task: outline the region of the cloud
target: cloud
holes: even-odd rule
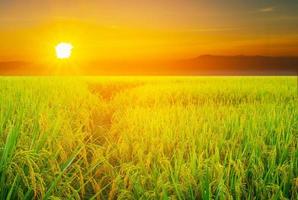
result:
[[[260,12],[272,12],[276,9],[275,8],[271,6],[272,7],[267,7],[257,10]]]

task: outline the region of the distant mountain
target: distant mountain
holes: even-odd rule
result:
[[[114,75],[166,75],[297,75],[298,69],[298,57],[280,57],[258,56],[225,56],[203,55],[195,58],[175,61],[167,61],[157,62],[153,61],[141,62],[111,62],[101,63],[99,62],[91,64],[88,71],[92,71],[93,74]]]
[[[32,64],[28,62],[18,61],[9,61],[5,62],[0,62],[0,75],[32,75],[36,74],[36,75],[41,73],[41,70],[40,70]]]
[[[57,67],[64,70],[63,75],[142,75],[298,75],[298,57],[281,57],[259,56],[245,56],[241,55],[237,56],[225,56],[203,55],[195,58],[175,61],[100,61],[87,64],[76,64],[79,66],[74,66],[75,69],[79,69],[80,73],[74,73],[71,69],[70,64],[65,63],[63,67]],[[0,75],[58,75],[52,71],[56,67],[45,64],[33,64],[26,62],[0,62]],[[71,64],[73,68],[74,63]]]
[[[175,67],[180,68],[182,65],[187,66],[183,69],[194,73],[202,73],[229,74],[249,74],[256,75],[260,74],[277,75],[293,75],[297,74],[298,66],[298,57],[281,57],[259,56],[245,56],[241,55],[237,56],[222,56],[204,55],[196,58],[182,61]]]

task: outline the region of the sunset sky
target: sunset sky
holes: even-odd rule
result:
[[[73,43],[73,59],[84,62],[100,60],[137,59],[177,59],[190,58],[205,54],[228,55],[261,55],[284,56],[298,56],[298,0],[264,1],[255,0],[247,1],[231,0],[227,1],[217,0],[203,1],[197,0],[160,0],[156,1],[128,0],[72,0],[0,0],[0,61],[47,61],[55,58],[54,48],[56,44],[62,41]]]

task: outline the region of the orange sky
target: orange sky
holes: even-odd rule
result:
[[[189,58],[204,54],[236,55],[240,54],[251,55],[277,55],[298,56],[298,2],[289,0],[281,1],[268,1],[264,3],[254,0],[248,2],[231,0],[227,2],[217,0],[211,1],[179,0],[139,1],[133,0],[124,1],[116,0],[112,1],[78,0],[73,1],[59,0],[1,0],[0,5],[0,61],[20,60],[34,62],[47,62],[55,59],[54,46],[61,41],[71,42],[74,46],[72,59],[82,62],[87,62],[101,60],[145,60],[150,59],[165,60]]]

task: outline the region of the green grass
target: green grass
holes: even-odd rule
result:
[[[298,199],[298,134],[297,77],[97,77],[26,77],[1,77],[0,85],[0,199],[7,199],[281,199],[285,198]]]

